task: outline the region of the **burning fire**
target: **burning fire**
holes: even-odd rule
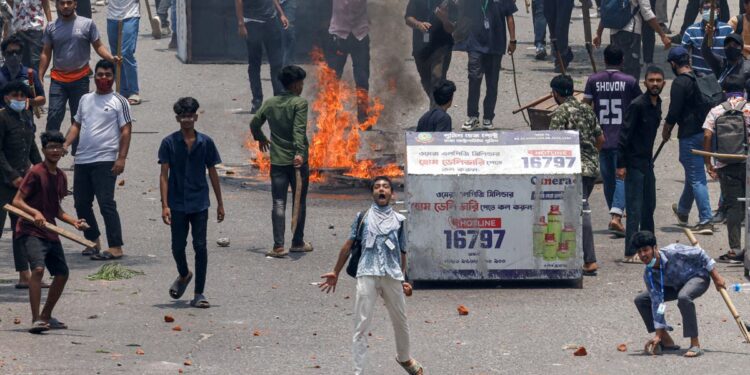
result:
[[[309,153],[309,163],[311,170],[310,182],[322,182],[325,178],[320,174],[320,169],[333,168],[346,169],[345,175],[364,179],[380,175],[394,177],[403,176],[403,172],[397,164],[378,166],[371,160],[356,160],[360,145],[360,132],[376,125],[384,107],[379,98],[375,97],[367,107],[367,118],[360,124],[357,118],[357,102],[370,102],[367,92],[353,89],[350,85],[336,78],[336,72],[325,63],[321,49],[316,48],[312,53],[313,62],[317,68],[316,79],[318,93],[312,104],[313,119],[309,125],[315,124],[315,131],[312,137]],[[270,168],[270,159],[259,150],[258,143],[249,136],[244,146],[254,154],[252,161],[259,169],[261,174],[268,175]]]

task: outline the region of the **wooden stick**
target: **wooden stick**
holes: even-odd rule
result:
[[[696,155],[714,157],[714,158],[729,159],[741,160],[745,160],[749,157],[747,155],[733,154],[723,154],[707,152],[706,151],[693,149],[691,152]]]
[[[118,94],[121,90],[121,86],[122,64],[122,49],[123,27],[123,21],[118,19],[117,40],[117,55],[120,59],[117,64],[116,77],[116,85]]]
[[[750,343],[750,334],[735,307],[730,297],[727,292],[725,288],[719,288],[718,290],[720,293],[731,314],[735,320],[738,325],[742,335],[746,343]],[[701,247],[700,246],[697,239],[689,228],[683,228],[684,232],[693,246]]]
[[[45,229],[55,233],[87,247],[96,247],[95,243],[84,238],[76,234],[55,225],[45,221]],[[4,210],[17,216],[29,222],[34,222],[34,218],[30,215],[24,211],[16,207],[6,203],[3,207]]]
[[[548,94],[531,102],[530,103],[523,106],[512,111],[512,114],[515,114],[519,112],[535,106],[544,102],[552,98],[552,94]],[[578,90],[574,90],[574,95],[577,93],[582,93],[582,91]],[[552,106],[554,107],[556,104]]]
[[[735,307],[728,293],[725,288],[720,288],[719,291],[727,306],[735,320],[738,325],[742,335],[745,340],[745,343],[750,343],[750,334]]]
[[[301,195],[302,185],[302,181],[301,172],[300,168],[295,168],[295,184],[294,205],[292,215],[292,224],[291,222],[292,230],[292,236],[296,233],[297,226],[300,214]]]

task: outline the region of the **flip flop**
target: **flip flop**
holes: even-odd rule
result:
[[[266,256],[277,258],[282,258],[288,255],[289,253],[286,249],[282,248],[278,248],[281,250],[279,251],[274,251],[277,249],[273,249],[266,253]]]
[[[694,358],[702,356],[704,352],[700,347],[692,346],[687,351],[684,355],[684,357],[690,358]],[[689,353],[694,354],[691,356],[686,355]]]
[[[61,330],[68,329],[68,326],[64,323],[53,317],[49,319],[48,324],[49,329],[56,330]]]
[[[39,334],[46,331],[50,330],[49,324],[47,322],[41,321],[35,321],[32,325],[32,326],[29,330],[30,333],[35,334]]]
[[[730,251],[718,257],[717,262],[723,263],[736,264],[742,263],[743,259],[743,258],[739,256],[738,257],[736,253]]]
[[[186,281],[183,284],[181,281],[182,277],[178,276],[171,286],[169,290],[169,295],[174,299],[179,299],[184,293],[186,289],[193,277],[193,273],[189,273]]]
[[[110,252],[106,250],[102,252],[91,256],[90,259],[92,260],[103,261],[114,260],[119,259],[123,257],[123,255],[116,256],[111,253]]]
[[[210,308],[210,304],[202,294],[199,294],[194,297],[194,299],[190,301],[190,306],[198,308]]]
[[[24,284],[18,283],[16,284],[15,285],[15,289],[25,289],[23,290],[29,289],[29,285],[28,284]],[[51,284],[42,282],[41,287],[41,288],[45,289],[50,287],[50,285]]]
[[[583,270],[582,273],[583,276],[592,276],[590,277],[597,276],[598,274],[598,270],[586,271],[588,270]]]
[[[398,358],[396,358],[397,363],[410,375],[418,375],[421,371],[423,375],[424,373],[424,369],[422,365],[417,361],[414,359],[410,359],[411,365],[407,365],[404,363],[398,361]]]
[[[96,255],[100,253],[100,249],[93,247],[87,247],[81,252],[82,256],[91,256]]]
[[[621,261],[623,262],[621,263],[632,264],[640,264],[642,265],[643,263],[637,255],[635,255],[631,257],[627,257]]]

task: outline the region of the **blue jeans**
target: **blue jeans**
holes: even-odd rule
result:
[[[122,69],[120,86],[118,89],[120,94],[127,98],[134,94],[139,94],[137,63],[134,55],[136,50],[137,41],[139,30],[139,18],[134,17],[123,20],[122,41]],[[117,53],[118,20],[107,19],[107,25],[108,41],[113,54]]]
[[[534,29],[534,45],[537,47],[545,45],[546,33],[547,22],[544,13],[544,0],[532,0],[533,25]]]
[[[295,33],[297,5],[297,0],[286,0],[281,3],[282,8],[289,22],[289,27],[285,30],[282,31],[283,47],[283,67],[294,63],[296,48],[296,37]]]
[[[633,235],[637,232],[643,230],[654,232],[654,214],[656,202],[656,190],[655,179],[653,168],[645,170],[641,170],[637,168],[628,168],[625,181],[626,189],[627,210],[628,214],[626,221],[625,254],[626,257],[631,257],[637,253],[637,249],[631,247],[630,242]]]
[[[603,183],[605,198],[611,213],[621,216],[623,215],[626,203],[625,196],[625,181],[616,178],[617,158],[617,149],[602,149],[599,154],[600,164],[600,169]]]
[[[186,252],[187,240],[188,232],[192,231],[192,239],[193,249],[195,253],[195,275],[194,294],[203,294],[205,285],[207,269],[207,232],[208,210],[204,210],[199,212],[187,214],[184,212],[172,211],[172,221],[170,226],[172,238],[171,244],[173,256],[180,276],[185,278],[189,273],[189,269],[187,261]]]
[[[678,203],[678,213],[682,215],[688,215],[692,208],[693,201],[695,200],[698,210],[700,224],[706,223],[710,221],[712,217],[703,157],[691,153],[692,149],[702,150],[703,146],[703,133],[702,132],[679,140],[679,160],[685,171],[685,178],[683,190]]]
[[[48,113],[46,128],[47,131],[54,130],[59,131],[65,116],[66,111],[65,106],[69,104],[71,119],[76,115],[81,97],[89,92],[89,87],[90,79],[88,75],[77,81],[66,83],[54,80],[51,80],[49,92]]]

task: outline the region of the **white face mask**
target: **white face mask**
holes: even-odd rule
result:
[[[710,9],[704,9],[703,12],[702,17],[704,21],[709,22],[710,20]],[[717,18],[717,14],[715,12],[714,17]]]

